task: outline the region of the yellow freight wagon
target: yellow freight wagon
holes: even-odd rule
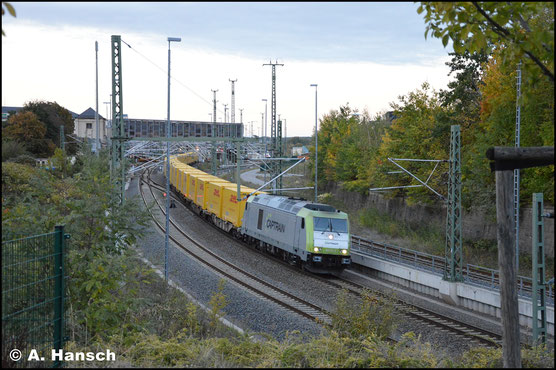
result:
[[[202,175],[190,175],[191,177],[195,177],[195,194],[194,203],[201,207],[202,209],[206,209],[206,199],[207,197],[206,192],[207,184],[211,182],[216,183],[228,182],[226,181],[211,175],[205,173]]]
[[[211,213],[215,215],[219,218],[222,218],[222,209],[223,191],[225,187],[228,187],[234,185],[228,181],[222,180],[222,182],[210,182],[206,183],[206,210]]]
[[[231,185],[233,186],[223,187],[222,214],[222,219],[231,223],[236,227],[240,227],[243,215],[245,208],[246,200],[238,202],[237,197],[237,185],[233,184]],[[245,186],[240,186],[240,192],[241,198],[242,198],[256,190]],[[258,194],[262,192],[257,192],[253,194]]]
[[[207,175],[204,172],[199,170],[192,167],[189,167],[189,169],[184,170],[184,175],[185,175],[183,180],[185,183],[184,187],[182,187],[182,193],[189,199],[193,201],[195,196],[195,185],[196,181],[194,177],[190,176],[193,175]]]

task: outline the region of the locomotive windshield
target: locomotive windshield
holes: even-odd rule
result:
[[[347,220],[345,219],[326,218],[320,217],[314,217],[314,230],[317,231],[325,232],[327,231],[341,233],[347,233],[348,231]]]

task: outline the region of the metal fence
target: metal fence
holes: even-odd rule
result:
[[[70,236],[64,233],[64,226],[56,226],[55,232],[2,242],[2,367],[60,367],[62,362],[51,360],[52,350],[61,350],[64,344],[64,323],[65,277],[64,262],[66,254],[66,240]]]
[[[437,256],[384,243],[378,243],[358,236],[352,235],[352,250],[362,254],[366,254],[383,259],[410,266],[413,268],[433,273],[439,275],[443,275],[444,270],[446,263],[445,257]],[[466,264],[462,272],[465,282],[471,284],[491,289],[499,289],[499,274],[498,270],[488,268],[471,264]],[[530,299],[531,295],[532,279],[524,276],[517,276],[517,282],[518,295]],[[554,293],[549,282],[546,297],[547,303],[554,304]]]

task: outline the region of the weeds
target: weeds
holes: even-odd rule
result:
[[[343,336],[347,336],[355,338],[363,338],[372,334],[379,338],[384,339],[391,335],[397,325],[397,321],[394,312],[393,300],[375,296],[367,290],[363,290],[361,302],[356,302],[355,298],[350,299],[347,290],[343,289],[337,296],[335,309],[332,314],[332,330]]]
[[[224,287],[226,282],[224,279],[220,279],[217,292],[212,295],[209,302],[210,310],[210,327],[214,330],[216,330],[219,317],[223,316],[222,309],[226,307],[228,303],[227,299],[223,292]]]

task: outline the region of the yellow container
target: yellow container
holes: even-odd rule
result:
[[[178,190],[180,193],[185,194],[184,184],[185,185],[186,184],[184,179],[186,178],[186,173],[184,169],[179,167],[177,167],[178,171],[177,176],[177,180],[175,185],[174,185]]]
[[[184,176],[183,180],[185,185],[182,185],[183,194],[189,199],[193,201],[195,196],[195,186],[196,180],[190,175],[204,175],[205,173],[199,170],[189,166],[186,167],[189,167],[184,170]]]
[[[236,227],[240,227],[242,223],[242,219],[245,209],[246,199],[238,202],[237,197],[237,185],[233,184],[223,188],[222,213],[222,219],[231,223]],[[241,198],[242,198],[256,190],[245,186],[241,186],[240,191]],[[258,194],[262,192],[256,192],[253,194]]]
[[[219,218],[223,218],[221,217],[222,211],[223,189],[227,187],[234,185],[228,181],[222,180],[221,182],[213,181],[209,182],[205,184],[206,188],[206,201],[205,203],[207,211],[214,214]]]
[[[172,183],[181,193],[185,195],[186,191],[186,180],[187,174],[186,176],[187,167],[192,168],[190,167],[185,165],[180,162],[181,163],[176,163],[174,167],[175,169],[175,173],[174,182],[172,182]]]
[[[227,183],[227,181],[221,179],[211,175],[205,174],[202,175],[198,174],[191,174],[190,176],[195,178],[195,196],[194,203],[201,207],[202,209],[206,209],[206,205],[207,191],[206,193],[208,183]]]

